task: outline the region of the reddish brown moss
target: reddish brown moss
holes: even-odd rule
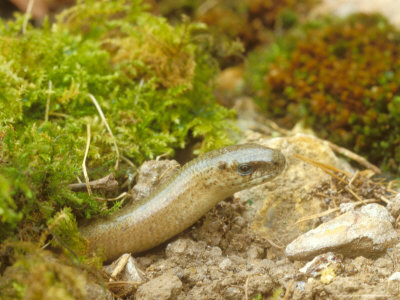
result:
[[[261,102],[266,102],[268,107],[273,108],[274,115],[279,117],[282,124],[288,126],[292,125],[301,118],[322,136],[366,154],[373,162],[382,162],[393,171],[398,172],[400,160],[400,101],[399,91],[400,81],[400,32],[379,15],[363,15],[359,14],[340,21],[331,21],[314,29],[307,28],[290,47],[281,47],[280,51],[268,66],[262,82],[264,86],[258,93]]]

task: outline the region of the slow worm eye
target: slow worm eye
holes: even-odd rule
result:
[[[242,175],[251,175],[249,174],[253,173],[253,169],[252,165],[245,163],[241,164],[239,164],[238,168],[238,172]]]

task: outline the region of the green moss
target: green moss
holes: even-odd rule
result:
[[[400,138],[399,134],[400,124],[398,99],[400,76],[400,63],[398,57],[398,51],[400,44],[400,31],[396,30],[383,16],[358,14],[344,19],[328,19],[315,21],[293,31],[290,35],[283,37],[275,44],[259,53],[254,53],[250,60],[248,74],[248,84],[252,86],[259,104],[273,116],[277,118],[282,125],[290,127],[301,118],[323,137],[350,148],[365,155],[373,162],[382,164],[384,168],[400,174]]]
[[[164,19],[144,12],[140,1],[119,1],[79,1],[77,5],[59,16],[53,25],[46,20],[41,28],[34,28],[29,25],[25,33],[21,33],[24,16],[19,16],[13,21],[0,21],[0,215],[1,222],[0,240],[23,229],[30,239],[36,239],[47,222],[64,207],[69,207],[75,217],[88,217],[109,213],[118,207],[118,203],[111,205],[97,200],[86,193],[76,193],[69,190],[68,185],[77,181],[77,177],[82,178],[82,164],[87,139],[86,126],[91,125],[91,142],[86,165],[91,180],[116,172],[121,176],[127,176],[134,171],[121,160],[119,170],[114,169],[117,158],[113,138],[107,131],[89,94],[93,95],[102,109],[116,141],[120,154],[137,166],[144,161],[165,153],[172,155],[175,149],[182,148],[194,137],[199,138],[201,142],[199,153],[231,143],[227,133],[233,113],[216,104],[213,94],[213,79],[218,70],[218,64],[202,45],[196,34],[199,30],[204,33],[204,25],[187,22],[173,27]]]
[[[93,279],[88,281],[89,276],[85,269],[77,267],[76,265],[71,264],[69,260],[64,258],[57,258],[50,252],[39,248],[30,243],[19,242],[14,244],[6,244],[7,249],[8,259],[13,263],[11,267],[7,268],[0,280],[0,293],[1,299],[53,299],[58,300],[71,299],[87,299],[87,293],[86,286],[90,284],[93,288]],[[4,252],[2,248],[0,245],[0,252]]]

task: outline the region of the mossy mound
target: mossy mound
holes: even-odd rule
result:
[[[396,29],[382,16],[358,14],[344,19],[314,21],[301,28],[259,53],[254,53],[250,59],[248,74],[248,83],[255,93],[258,103],[269,113],[278,119],[282,125],[289,127],[302,118],[306,125],[312,126],[322,137],[366,155],[373,162],[382,164],[384,168],[400,174],[400,97],[399,93],[400,81],[400,62],[399,58],[400,40],[400,31]]]
[[[274,31],[281,32],[293,26],[298,22],[299,18],[303,18],[319,0],[293,1],[295,0],[271,0],[267,1],[259,0],[219,0],[215,1],[185,0],[174,1],[168,0],[146,0],[151,3],[154,11],[163,15],[172,20],[179,20],[182,14],[186,14],[195,20],[203,22],[207,24],[219,38],[215,43],[219,43],[220,47],[225,48],[223,41],[226,36],[231,38],[238,39],[242,42],[246,51],[248,51],[258,46],[274,40]]]
[[[83,1],[58,16],[56,23],[45,22],[41,28],[34,28],[27,24],[25,16],[18,16],[11,22],[0,21],[0,241],[17,233],[25,240],[31,240],[38,236],[48,220],[64,207],[70,207],[74,216],[83,217],[108,214],[118,206],[118,202],[112,205],[95,197],[104,195],[72,192],[67,185],[83,179],[82,166],[87,140],[87,128],[90,128],[90,146],[86,163],[91,181],[113,172],[123,180],[132,177],[135,168],[145,160],[164,154],[173,154],[175,149],[182,148],[194,137],[202,141],[198,151],[202,152],[231,143],[225,130],[232,125],[227,122],[233,113],[216,104],[212,91],[214,78],[219,66],[207,51],[197,33],[204,35],[204,25],[187,22],[173,27],[166,20],[143,11],[140,1]],[[107,129],[94,100],[99,104],[113,135]]]

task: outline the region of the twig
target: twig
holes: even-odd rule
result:
[[[26,32],[27,24],[28,24],[35,0],[29,0],[27,8],[24,19],[22,27],[22,33],[25,34]]]
[[[91,181],[89,183],[90,188],[94,190],[101,190],[109,192],[111,191],[115,191],[118,187],[118,183],[115,179],[114,174],[110,174],[106,176],[97,180]],[[87,184],[86,182],[84,183],[80,182],[78,183],[70,184],[69,187],[72,191],[81,191],[87,188]]]
[[[52,92],[52,82],[50,79],[49,84],[48,96],[47,98],[45,114],[45,122],[48,122],[49,115],[50,101],[51,96]]]
[[[117,155],[117,159],[115,165],[115,170],[117,170],[119,165],[119,160],[120,156],[119,151],[117,144],[116,139],[113,134],[111,130],[100,106],[95,98],[92,94],[89,94],[89,96],[93,102],[96,107],[103,122],[106,127],[107,131],[108,131],[112,138],[115,149],[116,155]]]
[[[326,141],[332,150],[349,158],[355,161],[378,174],[381,174],[381,170],[376,166],[369,162],[364,158],[353,152],[349,150],[339,146],[331,142],[327,141]]]
[[[92,192],[89,179],[87,172],[86,165],[86,161],[89,149],[91,136],[90,128],[90,124],[88,122],[87,127],[87,141],[86,148],[82,165],[84,175],[86,184],[86,186],[89,196],[92,196]]]

